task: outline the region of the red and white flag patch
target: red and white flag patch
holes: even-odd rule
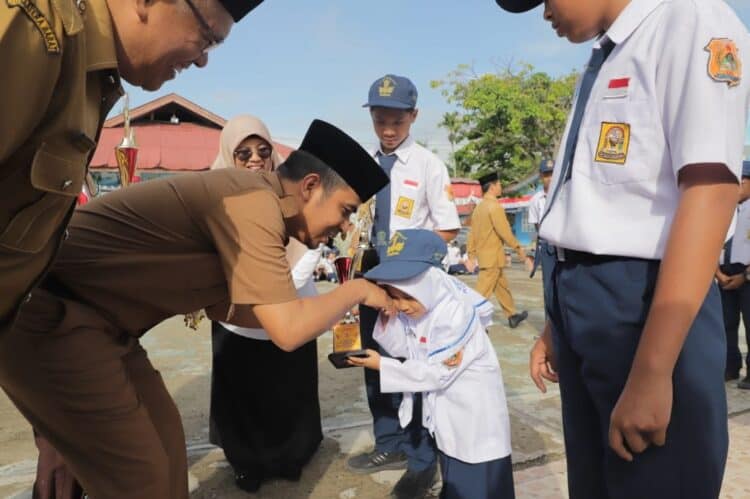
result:
[[[622,78],[616,78],[610,80],[606,91],[604,97],[605,99],[618,98],[623,98],[627,96],[629,87],[630,77],[624,77]]]

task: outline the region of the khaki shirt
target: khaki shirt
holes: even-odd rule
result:
[[[103,121],[121,93],[111,19],[105,0],[84,0],[78,8],[75,0],[0,0],[0,60],[4,69],[0,81],[0,330],[12,318],[19,303],[45,272],[55,255],[76,198],[81,192],[88,162],[94,150]]]
[[[472,213],[470,230],[467,240],[467,249],[469,257],[478,259],[479,268],[493,268],[504,267],[505,261],[504,244],[517,251],[520,251],[520,244],[513,234],[504,209],[495,197],[485,195],[482,200],[476,207]]]
[[[249,305],[282,303],[297,299],[285,250],[288,240],[285,219],[296,215],[298,211],[295,200],[285,194],[276,173],[256,173],[241,169],[222,169],[208,172],[186,174],[137,184],[99,197],[76,210],[69,226],[70,237],[64,242],[58,258],[42,286],[55,291],[54,282],[66,289],[70,297],[93,308],[120,329],[138,336],[168,317],[197,310],[228,301],[236,305]]]

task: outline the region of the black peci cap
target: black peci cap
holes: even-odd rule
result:
[[[498,172],[493,172],[482,176],[477,179],[481,186],[482,185],[483,185],[495,182],[499,180],[500,178]]]
[[[358,195],[363,203],[389,183],[389,178],[372,156],[353,139],[336,127],[324,121],[316,119],[311,124],[298,150],[308,153],[324,163],[338,173]]]
[[[230,14],[236,23],[239,21],[247,14],[263,2],[263,0],[218,0]]]
[[[534,8],[543,3],[543,0],[496,0],[496,2],[500,7],[509,12],[516,13],[520,13],[528,11]]]

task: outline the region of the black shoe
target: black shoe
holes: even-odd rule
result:
[[[246,492],[250,493],[254,493],[258,491],[261,484],[261,480],[257,477],[248,473],[240,472],[235,471],[235,482],[238,488]]]
[[[508,319],[508,321],[510,328],[516,328],[523,321],[528,317],[528,311],[524,311],[511,315]]]
[[[373,449],[373,451],[355,456],[351,458],[347,461],[347,468],[351,471],[358,474],[368,474],[386,470],[394,470],[405,469],[407,466],[407,459],[404,453],[400,452],[381,452]]]
[[[397,483],[391,493],[391,497],[397,499],[421,499],[425,497],[431,489],[435,481],[438,467],[434,465],[422,471],[415,471],[407,470],[406,472]]]
[[[750,375],[748,375],[740,381],[738,382],[737,387],[740,389],[746,390],[750,390]]]
[[[725,371],[725,382],[731,381],[739,379],[740,376],[739,371]]]

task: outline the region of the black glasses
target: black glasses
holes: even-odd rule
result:
[[[219,45],[224,41],[223,37],[216,35],[206,20],[195,5],[192,0],[185,0],[185,1],[193,13],[196,19],[204,32],[203,35],[206,38],[207,44],[202,50],[203,54],[205,54]]]
[[[271,157],[272,153],[272,148],[266,146],[262,146],[255,149],[245,148],[241,148],[234,151],[234,157],[239,160],[244,162],[249,160],[253,155],[253,154],[257,154],[261,159],[265,160]]]

